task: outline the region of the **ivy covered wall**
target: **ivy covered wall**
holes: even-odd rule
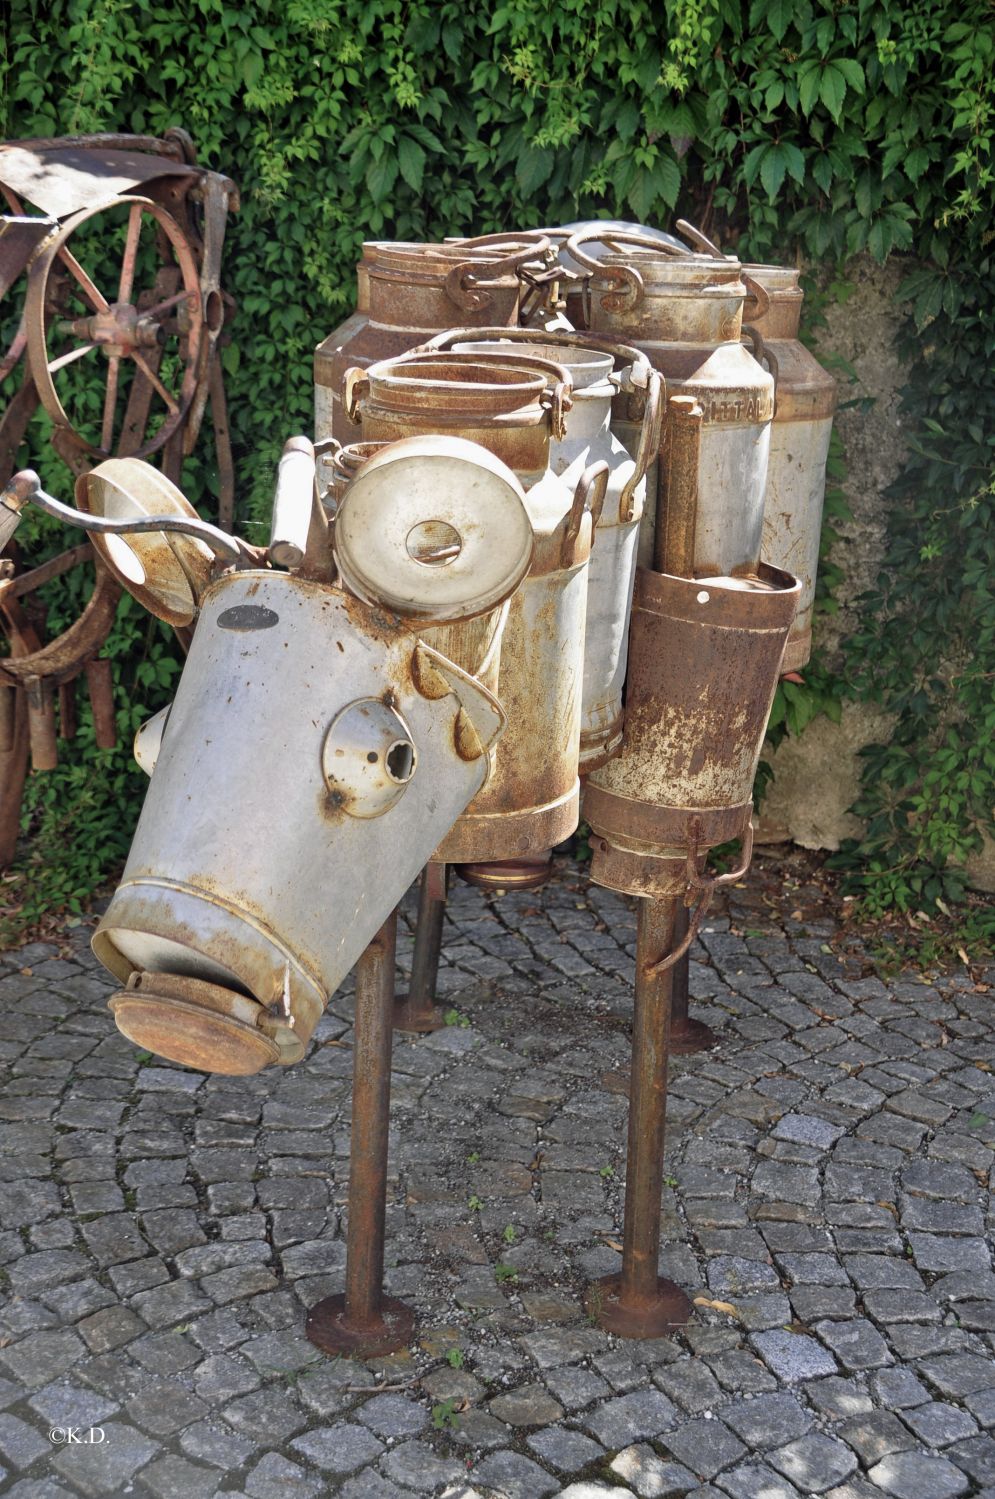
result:
[[[235,341],[226,355],[243,527],[257,537],[282,439],[310,423],[312,346],[351,308],[358,244],[367,237],[435,238],[607,214],[665,223],[684,213],[749,259],[800,259],[810,274],[810,326],[845,284],[850,256],[900,257],[904,415],[911,456],[894,488],[885,562],[840,657],[816,662],[777,704],[774,733],[796,732],[851,694],[884,706],[893,732],[867,752],[859,809],[868,831],[842,855],[871,904],[920,905],[956,893],[963,864],[995,817],[995,607],[992,600],[995,287],[991,222],[995,12],[989,0],[554,0],[261,0],[243,5],[201,0],[11,0],[1,60],[5,135],[18,137],[115,128],[156,133],[182,122],[208,161],[241,183],[243,207],[229,234],[225,280],[239,302]],[[72,764],[31,784],[35,899],[78,898],[127,844],[128,816],[142,788],[124,752],[97,752],[84,726]],[[122,728],[161,702],[176,669],[171,641],[125,605],[113,644]],[[45,423],[37,424],[30,455],[51,485],[65,487],[64,473],[44,455]],[[192,496],[210,510],[210,452],[189,471]],[[829,522],[846,512],[839,485],[830,496]],[[824,609],[838,575],[826,568]],[[57,543],[40,531],[39,555]]]

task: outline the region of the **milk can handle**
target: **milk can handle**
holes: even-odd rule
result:
[[[620,497],[620,519],[622,523],[632,520],[635,503],[634,497],[636,487],[646,474],[651,463],[659,451],[663,408],[664,383],[661,375],[654,369],[650,376],[634,470],[622,490]]]
[[[564,568],[572,566],[574,545],[578,536],[585,511],[590,510],[592,522],[592,543],[602,512],[609,479],[609,465],[603,460],[598,460],[584,470],[577,484],[571,509],[561,543],[560,556],[560,566]]]
[[[565,415],[572,407],[572,381],[568,370],[554,361],[532,354],[516,354],[512,357],[518,365],[527,369],[536,369],[546,376],[546,387],[539,399],[539,404],[551,415],[551,436],[561,442],[566,434]],[[442,352],[443,346],[434,339],[398,357],[392,363],[398,364],[417,363],[420,356]],[[442,336],[445,343],[451,340],[460,341],[469,338],[476,340],[482,329],[462,329],[448,332]],[[455,362],[479,362],[489,356],[476,353],[452,351],[448,356]],[[510,362],[512,355],[496,356]]]
[[[516,244],[524,247],[514,251],[502,261],[496,261],[494,265],[485,265],[491,275],[497,270],[512,270],[519,265],[525,264],[553,248],[553,241],[539,229],[522,229],[518,234],[474,234],[463,240],[452,238],[444,242],[462,250],[476,250],[485,249],[492,244]]]
[[[643,299],[644,283],[639,271],[629,266],[606,266],[583,254],[575,244],[573,238],[567,242],[567,250],[578,262],[590,270],[584,281],[585,302],[589,301],[590,282],[596,274],[601,283],[611,288],[602,299],[602,305],[610,312],[633,311]]]
[[[498,341],[533,343],[609,353],[622,365],[628,363],[632,371],[632,385],[638,389],[648,388],[652,367],[646,354],[636,347],[620,343],[602,333],[556,329],[552,330],[529,327],[486,326],[451,329],[438,333],[411,352],[427,352],[447,349],[460,342],[477,342]]]
[[[445,279],[446,292],[455,305],[465,310],[479,311],[490,305],[492,299],[485,288],[493,286],[503,277],[517,271],[532,261],[550,254],[553,249],[548,239],[542,236],[502,258],[481,264],[471,261],[456,263]],[[513,235],[482,236],[478,240],[460,241],[459,245],[472,247],[493,241],[506,244],[517,242]]]
[[[743,272],[743,278],[748,294],[744,307],[744,317],[752,323],[754,319],[764,318],[769,311],[770,303],[769,294],[761,284],[747,272]]]
[[[360,420],[359,411],[360,402],[369,394],[369,382],[366,370],[361,367],[352,366],[345,373],[343,387],[343,402],[346,415],[351,422],[358,425]]]
[[[701,824],[696,817],[691,823],[691,834],[687,856],[687,893],[684,904],[694,907],[685,937],[677,947],[648,970],[648,976],[655,977],[674,966],[690,948],[697,934],[701,922],[707,912],[716,888],[740,881],[749,870],[752,859],[754,832],[752,818],[748,821],[742,836],[743,842],[741,862],[736,869],[723,875],[707,876],[698,874],[697,863]],[[698,901],[693,901],[692,891],[698,893]]]
[[[689,252],[681,247],[640,234],[634,231],[620,231],[610,230],[603,226],[593,225],[577,231],[567,240],[563,251],[591,272],[602,270],[602,263],[595,258],[586,254],[579,247],[586,242],[599,242],[607,245],[624,244],[651,249],[660,255],[669,255],[676,258],[688,258]]]
[[[723,259],[728,258],[715,242],[706,235],[698,228],[685,219],[677,219],[676,227],[685,237],[691,239],[698,249],[708,254],[714,258]]]
[[[743,341],[751,343],[754,358],[762,365],[765,360],[774,379],[774,405],[773,410],[775,417],[777,412],[777,398],[779,374],[777,358],[770,346],[766,344],[760,331],[753,325],[743,326],[742,333]]]
[[[304,559],[313,515],[316,478],[316,454],[313,444],[304,436],[297,436],[287,440],[280,460],[272,511],[270,540],[268,551],[270,559],[278,565],[292,569],[299,567]]]

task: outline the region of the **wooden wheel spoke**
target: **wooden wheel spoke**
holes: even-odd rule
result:
[[[142,204],[134,203],[130,207],[124,254],[121,269],[117,301],[122,304],[128,303],[132,293],[141,225]]]
[[[179,409],[177,402],[167,389],[157,374],[145,358],[135,350],[132,355],[135,362],[164,402],[172,415],[176,415]]]
[[[16,366],[22,355],[27,343],[27,336],[23,314],[18,331],[7,353],[0,364],[0,381],[4,380]]]
[[[163,314],[187,299],[191,294],[186,289],[146,309],[141,309],[141,316],[147,318],[158,318]]]
[[[109,311],[109,304],[95,285],[87,273],[68,249],[64,247],[59,252],[59,258],[79,285],[85,296],[97,312]]]
[[[88,342],[58,357],[46,365],[50,374],[76,361],[98,346],[93,342]]]
[[[120,355],[111,355],[109,361],[108,376],[104,402],[101,436],[101,446],[106,451],[111,451],[112,446],[120,361]]]

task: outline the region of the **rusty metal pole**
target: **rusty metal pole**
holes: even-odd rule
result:
[[[666,449],[662,463],[654,561],[655,570],[678,576],[693,577],[696,539],[696,512],[702,415],[694,397],[674,396],[667,406]],[[709,1028],[689,1017],[689,954],[684,954],[673,967],[670,1049],[673,1054],[690,1054],[715,1046],[717,1039]],[[674,945],[679,946],[688,932],[688,912],[682,903],[677,910],[674,931]]]
[[[430,863],[421,874],[415,940],[408,994],[398,997],[393,1009],[393,1028],[402,1032],[427,1033],[443,1028],[446,1022],[443,1009],[434,1003],[435,999],[446,899],[447,869],[446,864]]]
[[[677,961],[673,968],[670,1043],[670,1053],[677,1055],[686,1055],[709,1049],[718,1044],[718,1038],[713,1030],[703,1023],[689,1016],[689,973],[690,951]],[[688,910],[682,904],[679,909],[675,926],[675,945],[679,946],[687,935],[689,916]]]
[[[622,1272],[592,1283],[585,1300],[589,1312],[601,1327],[621,1337],[644,1339],[661,1336],[685,1324],[693,1313],[690,1301],[676,1284],[658,1275],[671,992],[673,967],[654,973],[654,968],[675,946],[675,920],[680,897],[656,901],[641,899],[638,904],[634,1018],[627,1155]]]
[[[383,1295],[383,1280],[392,1031],[391,1014],[394,1001],[394,972],[397,916],[395,910],[366,949],[356,966],[356,997],[347,1243],[346,1286],[344,1294],[322,1299],[308,1314],[305,1330],[310,1341],[329,1355],[370,1358],[396,1351],[408,1344],[414,1325],[414,1313],[403,1302]]]

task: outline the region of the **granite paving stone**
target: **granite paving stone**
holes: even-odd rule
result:
[[[412,1499],[596,1499],[793,1499],[812,1493],[831,1499],[995,1499],[995,1280],[990,1245],[995,1134],[995,1086],[985,1065],[995,1050],[994,973],[950,971],[872,979],[859,938],[824,906],[791,916],[808,898],[751,882],[716,899],[691,962],[692,1010],[720,1034],[713,1051],[671,1061],[660,1268],[696,1300],[691,1322],[672,1337],[623,1342],[601,1331],[584,1312],[589,1278],[619,1268],[635,917],[630,901],[591,886],[562,858],[547,888],[495,898],[457,883],[449,893],[439,991],[457,1023],[395,1044],[386,1241],[386,1284],[417,1312],[411,1349],[367,1364],[326,1358],[303,1335],[306,1309],[344,1286],[354,982],[334,995],[303,1063],[241,1079],[207,1076],[139,1055],[115,1030],[105,1002],[112,987],[89,952],[87,919],[49,943],[1,955],[0,1257],[9,1293],[0,1316],[0,1486],[15,1499]],[[399,989],[411,960],[415,891],[401,906]],[[105,1441],[55,1443],[52,1431],[93,1427]]]
[[[676,1499],[699,1487],[695,1475],[681,1465],[662,1460],[650,1445],[636,1444],[619,1452],[609,1465],[611,1472],[631,1487],[640,1499]]]
[[[947,1459],[916,1451],[891,1454],[869,1470],[869,1477],[874,1484],[897,1499],[954,1499],[969,1492],[971,1486],[966,1474]]]
[[[838,1427],[838,1435],[856,1451],[864,1465],[868,1467],[890,1453],[915,1448],[916,1442],[909,1429],[916,1431],[915,1421],[909,1418],[916,1415],[915,1411],[904,1415],[904,1423],[891,1411],[878,1409],[846,1421]],[[920,1407],[921,1411],[930,1407]]]
[[[723,1469],[730,1466],[744,1456],[747,1450],[742,1442],[719,1420],[702,1418],[684,1423],[676,1431],[668,1432],[662,1440],[673,1457],[702,1479],[710,1479]]]
[[[794,1483],[801,1492],[819,1494],[840,1483],[858,1467],[857,1458],[845,1444],[820,1432],[812,1432],[767,1454],[767,1460]]]
[[[541,1461],[558,1472],[575,1473],[603,1456],[604,1450],[598,1443],[578,1432],[561,1426],[551,1425],[529,1436],[527,1444]]]

